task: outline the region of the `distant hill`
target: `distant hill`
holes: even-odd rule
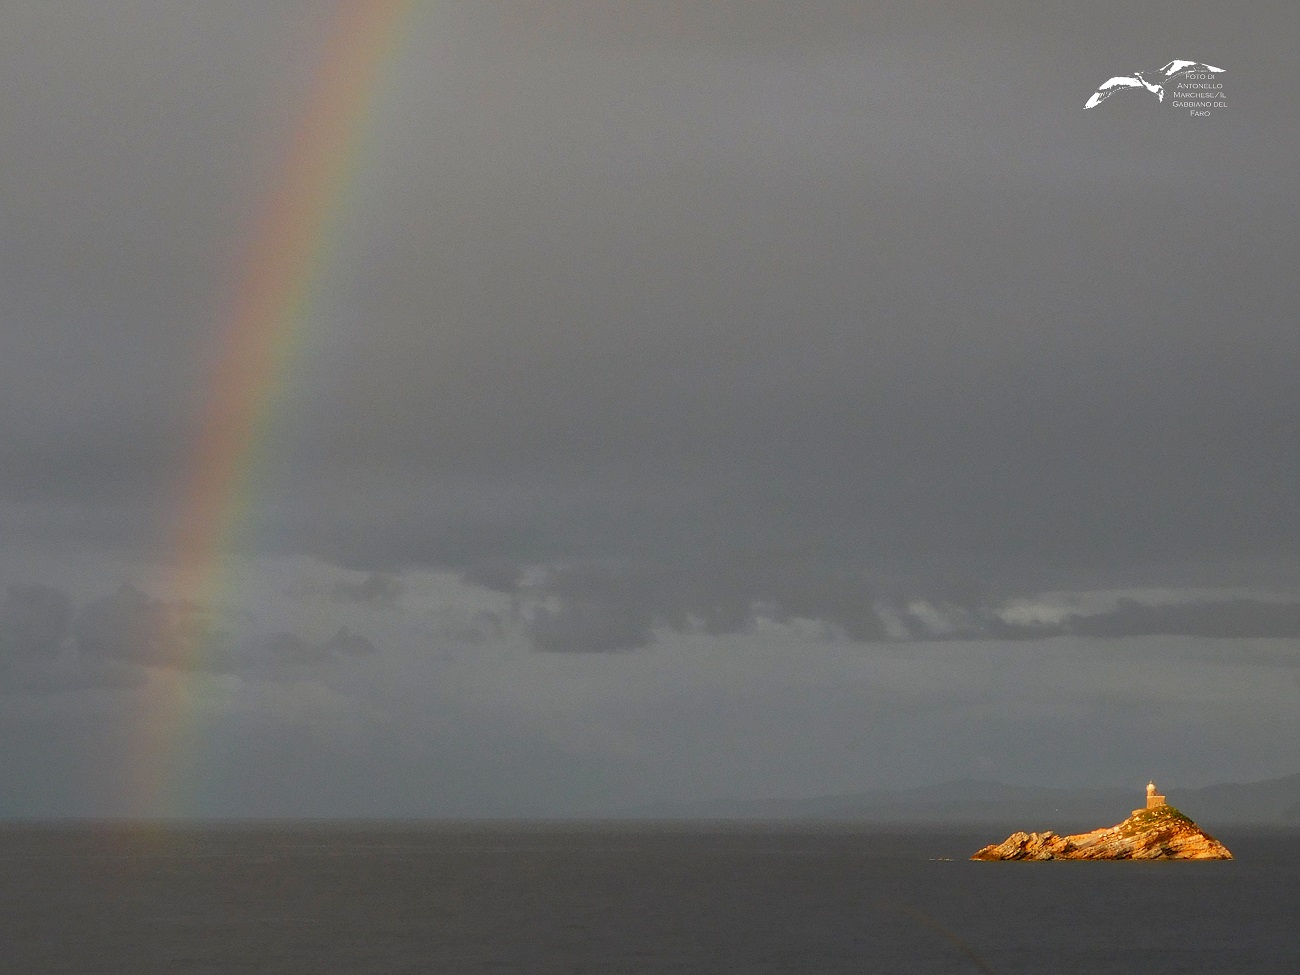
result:
[[[899,791],[879,791],[796,799],[716,799],[702,802],[654,804],[618,812],[621,817],[675,819],[766,819],[861,820],[885,823],[1012,823],[1017,828],[1061,828],[1121,820],[1146,801],[1142,788],[1091,788],[1069,789],[1010,785],[991,781],[965,780]],[[1195,820],[1208,823],[1300,825],[1300,774],[1251,783],[1226,783],[1195,789],[1161,786],[1170,803]]]

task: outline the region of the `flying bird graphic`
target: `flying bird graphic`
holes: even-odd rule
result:
[[[1131,76],[1116,76],[1104,83],[1088,100],[1084,108],[1089,109],[1094,107],[1117,92],[1129,90],[1144,89],[1156,95],[1158,101],[1163,101],[1165,84],[1171,80],[1191,72],[1222,73],[1224,69],[1201,63],[1182,60],[1173,60],[1162,68],[1136,72]]]

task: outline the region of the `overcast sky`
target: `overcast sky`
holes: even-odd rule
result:
[[[0,816],[171,811],[210,815],[457,815],[590,813],[661,800],[831,794],[974,777],[1049,784],[1199,785],[1300,771],[1300,367],[1296,338],[1300,225],[1294,50],[1300,11],[1293,3],[950,3],[442,0],[416,5],[378,87],[313,302],[275,396],[224,588],[206,605],[180,604],[167,543],[203,397],[257,225],[335,20],[325,0],[15,0],[0,15]],[[161,640],[196,640],[172,759],[179,798],[167,810],[139,808],[140,722],[178,673]],[[1103,81],[1180,58],[1220,66],[1226,104],[1202,118],[1140,90],[1082,109]]]

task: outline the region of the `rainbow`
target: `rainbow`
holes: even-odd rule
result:
[[[178,508],[169,531],[168,586],[176,605],[200,611],[217,605],[228,580],[235,537],[245,517],[254,485],[259,442],[267,435],[269,405],[289,370],[293,354],[309,328],[316,282],[329,264],[344,210],[343,204],[363,150],[371,111],[388,64],[396,57],[403,26],[416,6],[415,0],[341,0],[314,78],[311,101],[291,135],[282,162],[260,206],[251,243],[240,252],[237,290],[220,327],[220,350],[206,385]],[[191,692],[189,674],[203,664],[210,642],[197,627],[177,627],[173,618],[164,634],[153,634],[154,642],[170,655],[171,666],[154,668],[139,722],[135,755],[141,775],[128,801],[135,812],[151,817],[183,814],[188,791],[180,779],[197,771],[183,768]]]

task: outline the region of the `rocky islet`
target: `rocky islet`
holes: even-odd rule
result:
[[[1151,784],[1148,788],[1148,807],[1134,811],[1131,816],[1119,824],[1086,833],[1062,836],[1050,831],[1038,833],[1016,832],[1001,843],[984,847],[970,859],[977,860],[1225,860],[1234,858],[1229,850],[1177,809],[1167,804]]]

